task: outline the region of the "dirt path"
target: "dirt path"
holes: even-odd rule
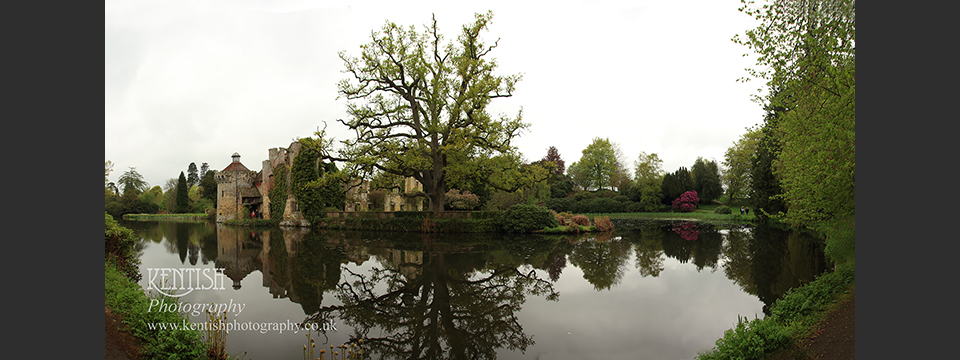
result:
[[[805,339],[798,348],[793,348],[777,352],[771,355],[767,360],[821,359],[840,360],[855,359],[855,289],[850,297],[842,302],[832,311],[828,314],[825,320],[820,323],[812,335]]]
[[[120,318],[112,312],[109,308],[105,307],[105,360],[140,360],[139,343],[127,330],[127,326],[121,322]]]

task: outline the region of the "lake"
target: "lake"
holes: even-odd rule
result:
[[[763,317],[767,307],[791,288],[806,283],[826,269],[822,242],[804,233],[762,226],[721,226],[695,222],[642,222],[640,226],[603,234],[546,235],[393,233],[349,231],[269,230],[235,227],[206,222],[120,222],[140,236],[142,286],[171,295],[189,307],[176,308],[168,296],[151,311],[186,311],[192,323],[204,323],[208,317],[200,307],[211,303],[226,310],[227,350],[232,356],[246,352],[246,359],[303,359],[303,346],[309,343],[303,325],[319,330],[310,332],[319,349],[364,339],[363,350],[373,358],[462,359],[693,359],[699,351],[710,349],[741,318]]]

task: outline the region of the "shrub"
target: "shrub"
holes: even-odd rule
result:
[[[567,225],[566,224],[566,219],[563,215],[559,214],[552,210],[551,211],[552,213],[556,219],[558,223],[558,225],[563,226]]]
[[[516,204],[507,209],[503,216],[503,227],[504,231],[512,233],[524,233],[558,226],[558,222],[549,209],[540,206],[524,204]]]
[[[827,228],[825,232],[827,238],[824,251],[828,258],[836,265],[842,265],[855,260],[855,221],[851,219],[839,222],[838,224]]]
[[[594,224],[599,231],[604,232],[608,232],[613,230],[613,225],[609,218],[605,216],[598,216],[594,218]]]
[[[699,202],[699,198],[695,190],[691,190],[683,193],[679,198],[673,200],[672,204],[674,211],[679,212],[693,212],[696,208],[696,206]]]
[[[751,321],[738,317],[738,324],[734,329],[726,330],[723,338],[716,341],[716,347],[710,352],[698,354],[697,359],[701,360],[716,359],[763,359],[769,354],[786,345],[791,341],[790,334],[782,327],[772,321],[764,319],[755,319]]]
[[[522,191],[508,192],[498,191],[492,195],[491,199],[488,202],[485,210],[492,211],[505,211],[514,205],[526,203]]]
[[[599,198],[591,201],[589,208],[590,209],[589,213],[619,213],[624,212],[625,207],[624,204],[611,198],[605,197],[603,198]]]
[[[582,215],[576,215],[571,219],[571,223],[574,224],[584,226],[590,226],[590,222],[588,218],[586,216]]]
[[[105,213],[105,260],[112,262],[121,273],[132,281],[138,281],[142,278],[139,269],[140,260],[134,247],[138,239],[132,230],[119,225],[110,214]]]
[[[573,195],[573,199],[578,202],[585,200],[597,198],[596,194],[586,191],[578,191]]]
[[[466,190],[461,193],[458,189],[450,189],[445,195],[444,200],[447,209],[458,210],[472,210],[476,208],[480,205],[480,198],[476,195],[469,192],[471,191]]]
[[[717,214],[731,214],[732,212],[732,210],[727,206],[723,205],[716,208],[714,212]]]
[[[547,207],[556,211],[561,212],[567,212],[572,210],[576,202],[573,198],[552,198],[546,200]]]
[[[139,284],[125,276],[109,262],[105,262],[105,305],[127,323],[131,334],[141,341],[141,359],[205,359],[206,350],[202,335],[199,330],[183,329],[179,327],[152,329],[147,326],[148,323],[180,323],[187,320],[180,312],[158,311],[150,311],[149,302],[157,297],[148,298]],[[174,298],[166,301],[179,302]],[[158,294],[152,296],[164,296]]]
[[[601,198],[613,198],[621,195],[620,194],[620,193],[616,191],[604,189],[596,192],[596,197]]]

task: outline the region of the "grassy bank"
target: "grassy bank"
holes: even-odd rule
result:
[[[205,221],[212,219],[212,215],[203,213],[193,213],[191,214],[127,214],[123,215],[123,220],[142,221],[173,220],[184,220],[182,221],[201,220]]]
[[[120,225],[110,215],[105,213],[105,307],[118,317],[126,324],[131,335],[136,338],[140,346],[140,355],[142,359],[227,359],[224,349],[225,333],[217,330],[208,331],[205,335],[198,330],[183,329],[169,324],[184,324],[187,318],[179,312],[151,311],[149,305],[153,295],[148,296],[137,282],[141,277],[139,270],[140,261],[133,247],[138,240],[133,231]],[[176,302],[177,298],[163,299],[168,302]],[[208,319],[208,327],[213,319]],[[205,337],[211,341],[206,343]]]
[[[609,217],[611,219],[640,219],[663,220],[682,220],[686,219],[693,220],[698,220],[714,222],[751,222],[757,220],[753,214],[749,215],[731,214],[718,214],[711,211],[701,209],[690,213],[657,212],[641,213],[613,213],[597,214],[589,213],[584,215],[592,218],[601,215]]]
[[[194,330],[170,329],[150,329],[147,324],[176,323],[183,323],[184,319],[179,312],[149,312],[149,299],[139,285],[120,273],[114,264],[108,261],[105,264],[105,304],[127,324],[132,335],[139,340],[141,347],[141,355],[143,359],[203,359],[207,358],[206,346],[200,331]]]
[[[852,293],[855,287],[855,265],[851,262],[838,267],[836,271],[822,274],[815,280],[801,287],[792,289],[772,306],[771,315],[762,319],[740,319],[735,327],[725,332],[723,338],[717,340],[715,347],[709,351],[699,353],[696,359],[702,360],[727,359],[762,359],[779,350],[788,348],[798,343],[813,331],[817,323],[836,305]]]

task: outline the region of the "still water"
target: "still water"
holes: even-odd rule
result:
[[[362,339],[370,358],[463,359],[693,359],[699,351],[709,349],[741,317],[763,317],[768,306],[792,287],[808,282],[826,269],[821,242],[802,233],[765,227],[724,227],[692,222],[651,222],[611,233],[556,236],[488,234],[418,234],[350,231],[259,230],[206,223],[170,222],[121,222],[140,236],[142,287],[151,282],[186,305],[215,304],[226,310],[226,322],[234,327],[227,336],[227,351],[233,355],[246,353],[246,359],[303,359],[303,345],[308,344],[307,331],[295,327],[309,326],[319,349]],[[196,285],[164,282],[160,274],[165,268],[195,275]],[[205,323],[208,314],[188,310],[189,322]]]

